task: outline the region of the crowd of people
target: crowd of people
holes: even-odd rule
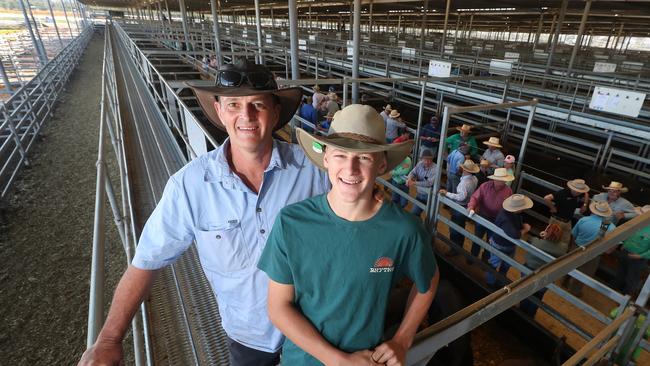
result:
[[[334,89],[325,96],[316,84],[313,95],[303,99],[301,87],[278,88],[273,75],[266,67],[242,60],[219,69],[215,87],[191,86],[206,117],[230,136],[221,146],[191,161],[169,179],[163,194],[142,231],[134,257],[117,287],[106,321],[96,341],[83,355],[79,365],[118,364],[122,358],[122,342],[131,320],[151,288],[160,269],[175,262],[195,241],[201,266],[217,300],[223,328],[227,334],[231,365],[318,365],[322,364],[367,365],[404,365],[406,353],[435,296],[440,276],[432,248],[432,239],[421,221],[419,204],[406,213],[409,190],[414,189],[417,201],[427,203],[438,169],[433,157],[440,147],[446,150],[447,185],[439,192],[465,209],[452,211],[452,221],[464,229],[467,218],[476,215],[500,228],[503,233],[495,233],[476,222],[474,234],[511,258],[516,247],[513,241],[531,234],[521,214],[534,205],[530,197],[512,192],[514,156],[503,154],[498,138],[488,138],[484,155],[478,155],[478,145],[469,125],[458,126],[458,132],[440,144],[439,120],[433,116],[419,135],[423,148],[415,166],[410,155],[415,142],[402,132],[405,126],[399,112],[387,104],[380,113],[370,106],[353,104],[341,109]],[[587,246],[616,225],[650,208],[636,209],[620,195],[626,191],[621,183],[611,182],[605,193],[589,198],[590,189],[582,179],[568,181],[565,188],[544,197],[553,215],[544,231],[530,243],[556,257],[574,246]],[[405,311],[394,335],[383,338],[389,293],[396,280],[406,276],[413,282]],[[624,242],[620,260],[635,263],[646,260],[650,254],[647,227]],[[289,122],[298,108],[300,116],[310,123],[297,129],[298,146],[272,139],[273,132]],[[375,188],[375,178],[389,173],[396,189],[390,203]],[[624,288],[638,287],[639,264],[629,264],[621,274]],[[488,263],[504,276],[510,266],[497,256],[484,254]],[[465,236],[453,229],[450,236],[456,247],[447,254],[452,255],[464,244]],[[534,269],[544,263],[535,256],[526,255],[526,265]],[[503,278],[489,274],[487,283],[496,287]],[[536,304],[522,302],[522,308],[534,315]],[[472,244],[471,253],[477,258],[482,247]],[[316,131],[329,130],[324,137]],[[587,215],[573,223],[578,214]]]

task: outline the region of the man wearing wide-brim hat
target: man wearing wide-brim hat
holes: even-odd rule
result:
[[[276,215],[286,205],[327,191],[329,185],[326,175],[312,165],[298,146],[272,140],[272,132],[291,120],[300,102],[301,92],[299,88],[278,89],[271,72],[263,66],[243,61],[222,67],[217,73],[217,85],[210,87],[191,86],[206,117],[217,127],[227,131],[229,138],[216,149],[194,159],[170,178],[157,206],[144,226],[133,261],[120,281],[106,322],[94,346],[85,353],[80,363],[118,364],[121,357],[121,341],[134,313],[150,288],[158,270],[173,262],[195,242],[200,262],[217,300],[223,327],[227,335],[231,365],[277,365],[284,338],[268,318],[266,310],[268,279],[256,266]]]
[[[496,168],[493,175],[488,176],[489,181],[482,184],[472,195],[468,204],[468,208],[470,216],[476,212],[481,216],[487,220],[494,223],[498,214],[502,210],[502,205],[505,199],[512,195],[512,190],[506,183],[514,180],[514,177],[507,172],[505,168]],[[491,231],[479,224],[475,222],[475,235],[482,240],[486,233],[488,237],[492,235]],[[471,253],[476,257],[479,255],[481,248],[477,243],[472,243]],[[483,257],[484,259],[486,254],[484,251]]]
[[[388,105],[384,106],[382,111],[380,114],[380,115],[383,119],[385,123],[387,119],[388,119],[390,114],[393,109],[391,105],[390,104],[386,104]]]
[[[471,135],[472,126],[467,124],[463,124],[462,126],[456,128],[460,132],[446,138],[445,142],[449,152],[456,150],[462,142],[470,146],[469,154],[472,158],[478,154],[478,146],[475,137]]]
[[[510,257],[514,257],[516,246],[510,239],[521,239],[524,235],[530,231],[531,226],[523,221],[522,212],[533,207],[533,201],[528,197],[521,194],[514,194],[503,201],[501,210],[497,216],[494,222],[496,226],[502,229],[509,239],[498,234],[494,233],[490,236],[489,245]],[[490,253],[489,264],[502,275],[505,277],[511,265],[504,261],[493,253]],[[494,286],[499,282],[491,272],[488,272],[486,282],[490,286]]]
[[[407,350],[434,297],[439,277],[431,246],[431,238],[420,221],[391,202],[379,202],[373,198],[373,188],[376,177],[397,166],[410,152],[413,141],[389,145],[384,142],[385,130],[383,120],[371,106],[354,104],[344,108],[335,115],[328,136],[316,136],[299,129],[297,134],[300,145],[313,163],[328,173],[332,188],[330,192],[290,205],[280,212],[258,265],[270,278],[268,310],[273,322],[288,338],[283,347],[282,363],[286,365],[383,364],[403,364]],[[405,274],[414,281],[413,296],[398,330],[390,340],[383,342],[384,322],[390,289],[395,280]]]
[[[385,122],[386,130],[386,135],[385,137],[387,142],[390,143],[400,135],[400,130],[406,128],[406,124],[401,120],[401,114],[398,110],[394,109],[390,113],[388,118]]]
[[[616,226],[609,221],[612,216],[612,210],[606,201],[592,201],[588,206],[592,214],[581,218],[572,229],[572,234],[575,245],[580,246],[587,246],[598,239],[603,237],[608,232],[614,230]],[[577,269],[589,276],[593,277],[597,270],[601,257],[597,257]],[[582,283],[575,279],[571,278],[569,284],[569,288],[575,295],[581,295]]]
[[[478,180],[474,174],[478,173],[480,169],[473,161],[468,159],[463,162],[460,166],[462,173],[460,182],[456,188],[456,193],[450,192],[444,189],[440,189],[440,194],[454,201],[463,207],[466,208],[471,196],[477,188]],[[452,210],[451,217],[452,221],[461,227],[465,228],[466,216],[461,212],[456,210]],[[450,240],[462,248],[464,243],[464,235],[450,228]],[[458,253],[454,248],[446,254],[451,255]]]
[[[593,201],[604,201],[608,203],[613,212],[611,220],[615,223],[618,224],[635,217],[639,214],[634,210],[634,205],[620,195],[627,192],[628,188],[623,186],[620,182],[613,181],[607,186],[603,186],[602,188],[607,191],[593,196]]]
[[[590,188],[583,179],[574,179],[566,182],[566,187],[554,193],[547,194],[544,198],[546,204],[549,208],[551,215],[549,219],[549,223],[557,223],[561,227],[563,235],[562,240],[568,242],[570,238],[572,226],[572,220],[577,212],[584,213],[588,207],[589,199],[589,194]]]
[[[490,166],[493,170],[498,167],[503,167],[505,157],[501,150],[502,146],[500,142],[498,137],[491,137],[486,141],[482,143],[489,147],[484,152],[481,159],[487,160],[490,164]]]

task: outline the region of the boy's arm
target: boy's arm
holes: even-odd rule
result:
[[[376,347],[372,357],[379,364],[401,365],[405,364],[407,350],[411,347],[413,339],[419,326],[426,315],[436,293],[440,276],[437,267],[435,274],[432,278],[429,288],[425,293],[419,293],[414,284],[411,290],[403,319],[395,335],[389,340]]]
[[[268,306],[269,318],[273,323],[282,333],[299,347],[326,365],[373,365],[371,358],[372,351],[366,350],[348,354],[336,348],[327,342],[315,328],[294,305],[294,286],[280,283],[270,280],[269,283]]]

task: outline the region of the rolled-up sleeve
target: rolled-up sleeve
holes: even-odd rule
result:
[[[168,181],[162,196],[158,204],[147,221],[140,237],[132,265],[141,269],[152,270],[161,268],[174,262],[190,245],[194,237],[193,221],[186,194],[176,179],[172,176]]]

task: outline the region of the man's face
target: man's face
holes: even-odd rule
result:
[[[433,164],[433,159],[431,158],[425,157],[427,158],[422,158],[423,166],[427,168],[430,168]]]
[[[620,197],[621,191],[619,190],[613,190],[611,189],[607,191],[608,193],[608,199],[613,201],[618,199]]]
[[[259,149],[272,141],[272,133],[274,128],[278,122],[280,113],[281,107],[270,94],[263,94],[261,95],[234,97],[221,97],[214,105],[220,119],[225,126],[230,139],[231,146],[251,151]]]
[[[335,194],[334,197],[348,203],[357,202],[359,199],[371,197],[374,186],[375,178],[385,172],[387,164],[384,153],[355,153],[343,151],[335,148],[326,148],[325,155],[323,161],[332,185],[332,190]]]

